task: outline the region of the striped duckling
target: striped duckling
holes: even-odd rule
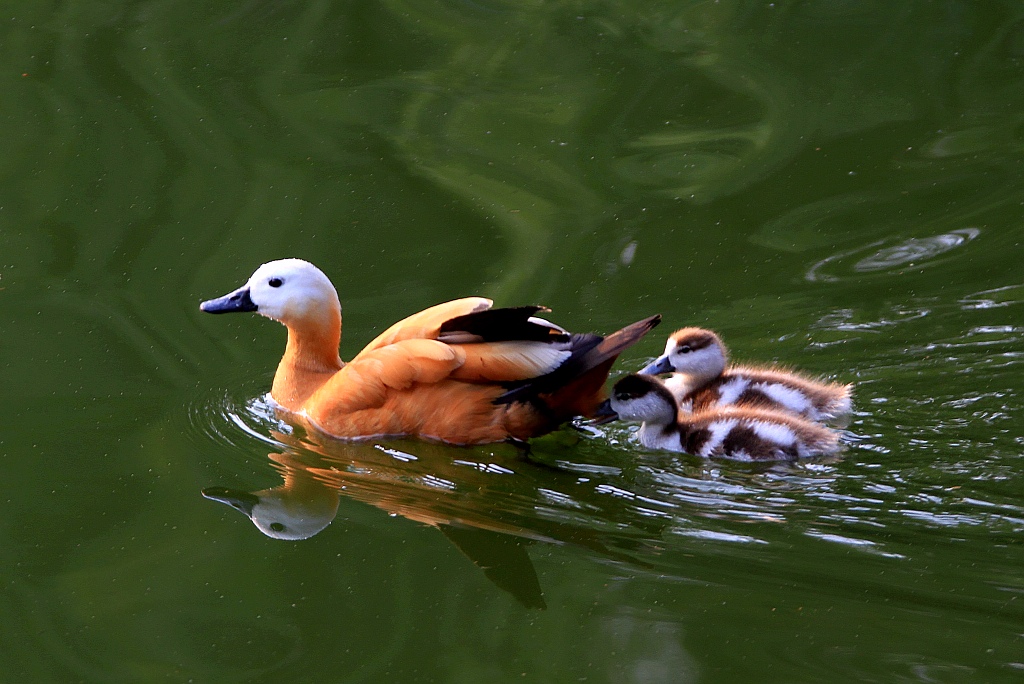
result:
[[[656,377],[631,374],[616,382],[602,415],[613,418],[612,412],[621,420],[643,422],[637,436],[644,447],[687,453],[705,458],[720,457],[744,461],[768,461],[791,460],[835,453],[840,447],[836,432],[824,426],[784,413],[749,407],[723,407],[692,414],[681,413],[672,392]]]
[[[820,381],[795,372],[771,367],[729,365],[726,347],[716,333],[703,328],[685,327],[669,336],[664,353],[638,372],[645,375],[674,373],[665,383],[683,410],[697,412],[710,407],[733,405],[741,407],[753,407],[785,412],[815,421],[828,421],[851,412],[851,385]]]

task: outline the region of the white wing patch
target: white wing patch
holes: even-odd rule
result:
[[[547,343],[527,343],[519,342],[510,344],[511,349],[500,354],[510,359],[517,359],[525,365],[533,365],[537,370],[538,374],[545,374],[556,369],[571,356],[571,351],[559,348]]]
[[[498,362],[506,361],[513,365],[518,366],[528,373],[525,377],[540,376],[553,371],[564,363],[566,358],[572,355],[571,351],[546,342],[528,342],[512,341],[510,342],[488,342],[484,343],[488,348],[490,358]]]
[[[720,386],[719,391],[720,397],[718,403],[721,405],[729,405],[734,404],[747,388],[750,384],[750,380],[740,376],[731,378]]]
[[[563,328],[545,319],[538,317],[529,317],[527,321],[542,326],[559,333],[569,335],[570,333]]]
[[[466,345],[463,349],[466,356],[464,364],[453,373],[452,377],[462,379],[501,381],[522,380],[540,376],[555,370],[571,356],[571,352],[560,345],[539,342],[507,341]]]

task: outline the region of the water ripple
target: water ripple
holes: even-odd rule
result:
[[[879,250],[873,254],[860,260],[854,264],[853,269],[858,272],[869,272],[887,270],[898,266],[911,265],[930,259],[956,248],[977,237],[981,232],[976,228],[965,228],[938,235],[922,238],[910,238],[897,245]]]
[[[187,430],[198,442],[218,444],[234,452],[250,452],[254,440],[276,449],[283,445],[274,434],[290,434],[293,428],[276,415],[275,404],[268,394],[246,397],[224,392],[194,399],[188,406],[184,416],[187,421]]]
[[[1024,302],[1024,284],[1016,284],[985,290],[968,295],[960,299],[960,303],[965,310],[1000,308]]]
[[[875,241],[861,247],[842,251],[818,261],[807,270],[805,277],[810,282],[837,282],[859,277],[863,274],[884,274],[897,270],[899,275],[910,269],[917,270],[940,263],[936,258],[966,244],[980,235],[981,230],[972,226],[922,238],[908,238],[897,244],[883,247],[885,240]],[[863,255],[874,248],[873,252]]]

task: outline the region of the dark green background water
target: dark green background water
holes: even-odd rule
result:
[[[0,18],[0,321],[3,487],[0,529],[0,682],[63,682],[998,682],[1024,679],[1024,426],[1022,418],[1024,347],[1024,10],[1018,2],[402,1],[248,0],[232,3],[72,1],[4,3]],[[764,469],[642,452],[622,426],[582,435],[568,430],[535,443],[533,465],[508,447],[460,449],[408,442],[346,446],[305,444],[268,413],[263,399],[284,342],[283,330],[262,318],[201,316],[197,302],[237,287],[259,263],[288,255],[311,259],[334,279],[345,307],[345,359],[391,322],[438,301],[478,293],[504,304],[546,303],[562,326],[606,332],[657,311],[667,323],[623,358],[619,368],[635,370],[659,352],[671,327],[694,323],[719,329],[739,359],[786,363],[856,384],[856,407],[841,459]],[[201,488],[280,489],[283,473],[300,494],[291,504],[334,523],[304,542],[271,540],[238,513],[201,497]]]

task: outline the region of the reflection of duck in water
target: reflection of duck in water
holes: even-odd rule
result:
[[[637,435],[642,445],[649,448],[681,452],[703,457],[719,457],[747,461],[789,460],[834,453],[839,447],[837,433],[823,426],[791,415],[761,409],[733,407],[712,408],[693,414],[680,412],[672,392],[657,378],[641,375],[627,375],[615,384],[608,402],[607,416],[643,423]]]
[[[286,540],[304,540],[320,532],[335,518],[339,504],[339,497],[336,485],[306,468],[300,461],[286,454],[268,454],[285,481],[279,486],[250,493],[221,487],[211,487],[203,490],[203,496],[229,505],[246,515],[263,533],[272,538]]]
[[[452,447],[419,443],[410,446],[410,454],[362,443],[344,443],[327,440],[318,445],[306,441],[284,453],[269,455],[283,479],[282,485],[253,492],[214,487],[203,489],[203,496],[229,505],[247,515],[264,534],[277,539],[296,540],[311,537],[328,526],[337,513],[340,495],[367,503],[387,512],[437,528],[483,571],[490,580],[529,607],[544,607],[542,591],[526,547],[532,542],[570,543],[590,549],[604,557],[642,566],[635,558],[607,547],[597,532],[577,522],[562,522],[537,515],[538,508],[551,509],[550,501],[540,499],[539,488],[552,489],[552,473],[522,462],[516,453],[515,473],[500,466],[453,459]],[[472,458],[473,452],[461,452],[462,457]]]
[[[492,301],[476,296],[433,306],[389,327],[347,364],[340,361],[341,309],[337,293],[329,279],[311,263],[292,258],[261,265],[242,288],[217,299],[203,302],[201,309],[211,313],[254,311],[284,324],[288,329],[288,344],[275,376],[271,396],[286,410],[302,414],[321,430],[338,438],[360,438],[384,435],[413,435],[459,444],[476,444],[534,437],[550,431],[576,415],[591,416],[603,399],[603,384],[616,357],[659,322],[660,316],[647,318],[605,337],[594,334],[573,334],[535,315],[544,310],[538,306],[492,309]]]
[[[690,327],[678,330],[670,336],[663,354],[638,372],[647,375],[674,373],[664,382],[683,410],[697,412],[711,407],[731,405],[781,411],[816,421],[831,420],[851,411],[850,385],[820,381],[795,372],[771,367],[729,366],[726,348],[720,338],[710,330]]]

